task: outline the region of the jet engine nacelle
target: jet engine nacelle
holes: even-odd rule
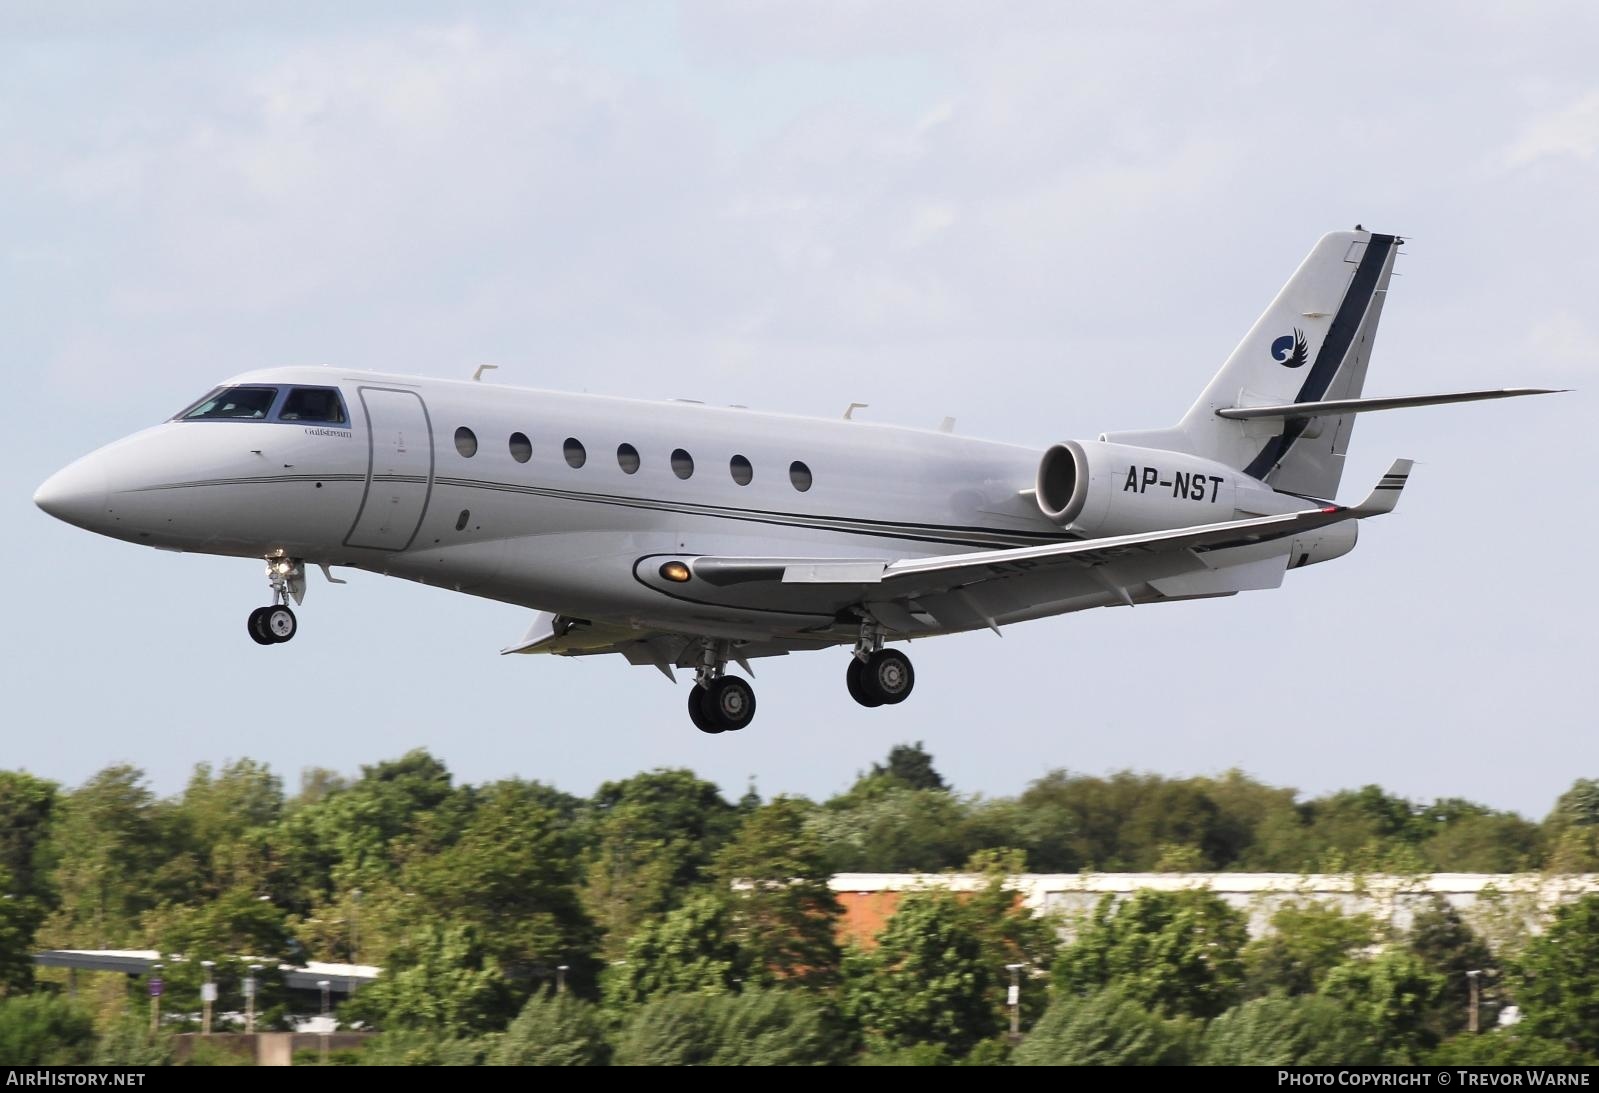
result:
[[[1065,441],[1050,448],[1039,462],[1035,498],[1044,516],[1066,529],[1092,538],[1214,523],[1293,510],[1303,504],[1278,494],[1257,480],[1223,464],[1183,453],[1098,441]]]

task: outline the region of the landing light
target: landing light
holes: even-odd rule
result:
[[[687,565],[678,561],[664,563],[660,568],[659,573],[666,580],[676,583],[683,583],[689,581],[692,575]]]

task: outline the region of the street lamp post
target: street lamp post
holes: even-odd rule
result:
[[[1018,1042],[1020,1038],[1019,1021],[1019,1004],[1020,992],[1019,973],[1026,964],[1014,963],[1005,965],[1011,976],[1011,981],[1008,989],[1007,1002],[1010,1012],[1010,1038],[1013,1043]]]
[[[359,964],[358,948],[359,942],[359,919],[360,903],[363,892],[358,886],[350,891],[353,901],[350,922],[350,934],[351,964]]]
[[[149,983],[151,1018],[151,1032],[152,1036],[158,1031],[160,1008],[160,1000],[164,987],[164,982],[162,978],[163,964],[158,962],[152,965],[152,973]]]
[[[204,969],[205,979],[201,988],[201,995],[203,1012],[202,1021],[202,1036],[209,1037],[211,1033],[212,1015],[213,1005],[217,997],[217,989],[212,974],[215,962],[207,960],[201,962]]]
[[[557,966],[557,994],[564,994],[566,973],[569,969],[569,965],[564,964]]]
[[[1468,970],[1466,973],[1468,977],[1469,987],[1468,1032],[1475,1033],[1479,1032],[1479,979],[1482,970]]]
[[[331,984],[329,980],[320,980],[317,984],[321,992],[322,1006],[321,1061],[323,1065],[327,1065],[331,1021],[330,1008],[330,990]]]
[[[253,1034],[255,1019],[255,1004],[258,982],[257,977],[263,966],[259,964],[250,964],[249,973],[244,982],[244,994],[246,1002],[246,1034]]]

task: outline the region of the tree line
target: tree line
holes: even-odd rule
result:
[[[1568,905],[1542,925],[1482,938],[1446,904],[1424,909],[1407,931],[1312,903],[1283,907],[1266,936],[1250,941],[1242,914],[1206,892],[1153,893],[1102,906],[1069,931],[1020,907],[1001,879],[1021,871],[1517,872],[1599,870],[1599,781],[1578,780],[1541,823],[1456,798],[1416,804],[1372,786],[1305,800],[1240,773],[1181,780],[1128,772],[1099,777],[1052,771],[1012,798],[963,795],[947,784],[921,745],[901,745],[832,799],[728,797],[688,770],[657,770],[603,785],[588,798],[519,778],[462,786],[425,751],[364,767],[356,778],[309,770],[291,797],[277,774],[249,759],[197,770],[181,794],[159,798],[138,769],[113,765],[72,790],[21,772],[0,776],[0,1062],[168,1057],[169,1035],[198,1010],[199,959],[213,960],[226,1011],[250,960],[268,964],[257,1003],[266,1028],[284,1023],[296,1005],[270,967],[316,959],[380,964],[383,976],[340,1007],[340,1020],[382,1030],[362,1053],[366,1062],[1251,1062],[1509,1059],[1570,1062],[1599,1050],[1599,896]],[[988,874],[991,883],[969,895],[933,889],[909,893],[875,939],[842,942],[832,873],[955,870]],[[61,973],[35,971],[30,955],[39,948],[149,948],[190,957],[166,967],[168,1022],[149,1035],[140,984],[102,975],[67,998]],[[1484,1029],[1512,1004],[1521,1021],[1491,1034],[1465,1033],[1471,970]],[[1008,1037],[1007,965],[1019,965],[1021,1042]]]

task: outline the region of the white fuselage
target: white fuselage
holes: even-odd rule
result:
[[[349,566],[573,617],[761,643],[750,655],[852,640],[855,626],[818,594],[741,596],[739,588],[673,587],[654,573],[661,557],[715,556],[892,560],[1041,544],[1076,538],[1044,517],[1031,495],[1041,451],[942,433],[841,420],[820,420],[679,402],[659,403],[392,375],[287,367],[229,379],[231,385],[337,387],[348,410],[346,424],[237,420],[172,420],[98,450],[54,476],[39,492],[41,507],[90,530],[158,548],[246,557],[287,556],[315,564]],[[905,621],[902,634],[944,632],[1128,601],[1206,595],[1238,590],[1204,580],[1218,566],[1185,556],[1143,561],[1147,571],[1120,573],[1121,592],[1090,574],[1063,574],[1045,597]],[[1288,543],[1231,559],[1245,566],[1268,554],[1282,562]],[[1200,584],[1154,591],[1147,581],[1188,579],[1197,573]]]

